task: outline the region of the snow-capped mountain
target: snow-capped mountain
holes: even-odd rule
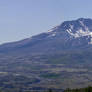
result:
[[[50,30],[47,31],[47,32],[39,34],[39,35],[34,36],[30,38],[25,39],[21,41],[9,43],[4,44],[0,46],[0,52],[21,52],[38,53],[45,53],[56,52],[60,51],[76,49],[80,49],[83,48],[81,49],[87,48],[92,46],[92,19],[79,18],[79,19],[71,21],[66,21],[55,27]]]
[[[56,36],[57,32],[59,31],[60,32],[60,30],[63,31],[66,33],[70,36],[70,38],[80,38],[80,37],[88,36],[88,38],[92,36],[92,19],[84,19],[84,18],[81,18],[77,20],[74,20],[74,21],[66,21],[61,24],[61,25],[57,26],[54,28],[48,31],[48,32],[52,33],[51,35],[53,36]],[[91,43],[91,42],[88,42]],[[90,41],[92,41],[90,40]]]

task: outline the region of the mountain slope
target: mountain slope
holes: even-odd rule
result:
[[[55,27],[48,31],[48,32],[37,35],[30,38],[25,39],[21,41],[15,42],[4,44],[0,46],[0,52],[19,52],[17,53],[21,52],[38,53],[55,52],[59,51],[68,50],[87,48],[91,46],[92,44],[92,19],[89,19],[81,18],[76,20],[70,21],[66,21],[61,24],[60,25]]]

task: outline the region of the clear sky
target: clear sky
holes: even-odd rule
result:
[[[88,18],[92,18],[92,0],[0,0],[0,44],[2,43],[14,41],[30,37],[39,33],[48,31],[50,29],[54,26],[55,26],[61,23],[65,20],[69,20],[76,19],[81,17]]]

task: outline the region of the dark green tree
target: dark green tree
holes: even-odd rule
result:
[[[48,92],[52,92],[52,88],[51,90],[50,88]]]

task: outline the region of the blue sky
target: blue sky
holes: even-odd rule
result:
[[[3,43],[8,42],[15,41],[26,38],[30,37],[39,33],[48,31],[50,29],[66,20],[71,20],[76,19],[81,17],[88,18],[92,18],[92,0],[0,0],[0,44]]]

